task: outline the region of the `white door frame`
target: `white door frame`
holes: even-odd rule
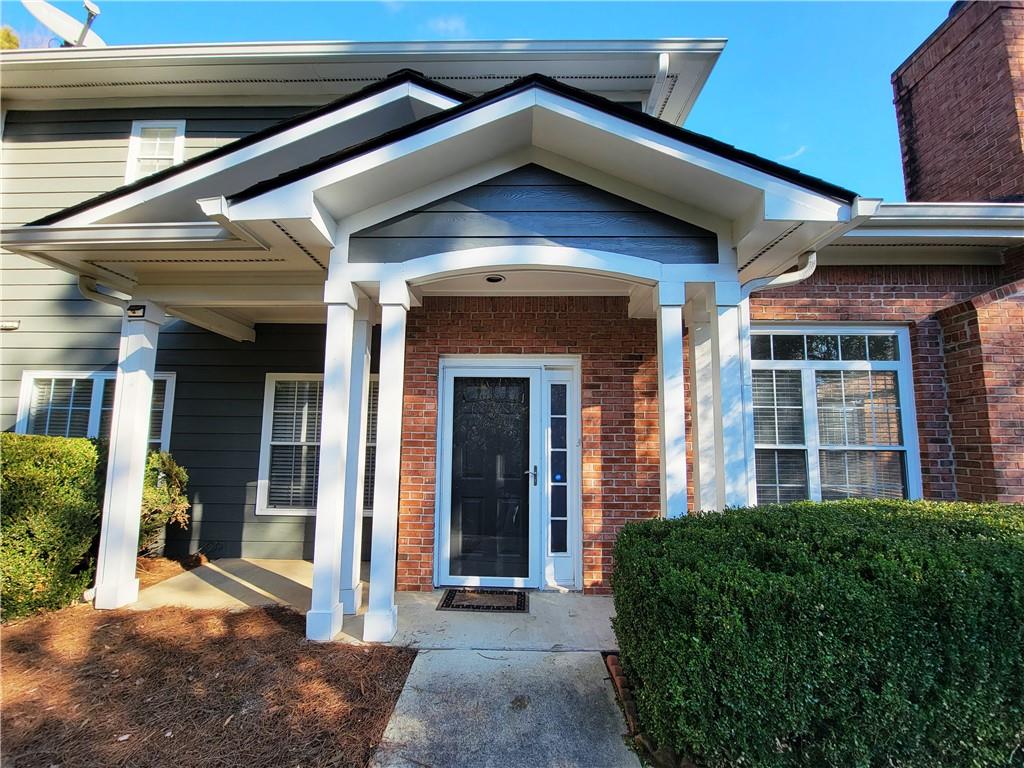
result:
[[[436,480],[434,576],[434,586],[463,586],[582,589],[581,445],[580,360],[579,356],[483,355],[442,356],[439,365]],[[538,465],[538,483],[530,488],[530,537],[529,576],[525,578],[450,576],[450,529],[453,401],[454,379],[458,376],[518,377],[531,379],[530,412],[530,465]],[[567,408],[568,442],[570,446],[568,552],[561,555],[549,555],[548,473],[549,405],[547,372],[554,382],[569,384]],[[568,561],[571,571],[571,581],[556,581],[555,560]]]

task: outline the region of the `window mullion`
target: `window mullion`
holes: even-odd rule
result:
[[[811,501],[821,501],[821,489],[819,459],[820,444],[817,408],[816,375],[814,370],[810,368],[804,368],[801,372],[801,377],[804,418],[808,490]]]
[[[87,436],[94,439],[99,437],[99,427],[101,419],[102,404],[105,387],[114,381],[103,377],[97,376],[94,380],[90,404],[89,418],[87,428]]]

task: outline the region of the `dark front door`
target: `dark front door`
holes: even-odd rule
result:
[[[454,378],[450,536],[450,575],[455,576],[525,578],[529,576],[530,542],[529,518],[530,470],[529,462],[530,428],[530,379],[514,377],[466,377]]]

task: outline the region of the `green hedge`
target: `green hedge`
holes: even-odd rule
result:
[[[703,766],[896,766],[921,768],[1024,765],[1024,505],[857,502],[808,503],[735,510],[722,514],[626,525],[616,544],[613,584],[616,613],[614,624],[626,673],[633,683],[641,726],[656,742]]]
[[[101,482],[97,476],[98,462],[96,446],[91,440],[0,433],[0,536],[0,587],[2,594],[0,614],[4,620],[21,617],[38,610],[59,608],[75,600],[91,582],[93,564],[85,559],[98,532]]]

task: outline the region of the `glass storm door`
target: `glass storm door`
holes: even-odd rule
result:
[[[443,501],[441,574],[443,583],[491,586],[537,586],[539,541],[537,526],[539,500],[538,465],[540,372],[521,369],[464,369],[447,372],[445,384],[444,468],[447,498]]]

